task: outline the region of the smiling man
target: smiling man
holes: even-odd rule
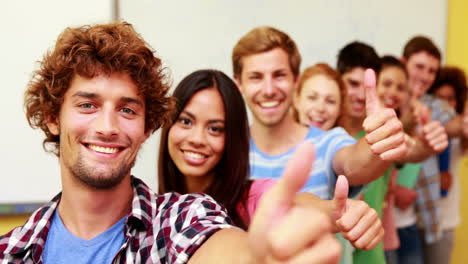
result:
[[[61,155],[60,164],[63,172],[61,180],[68,180],[72,183],[83,183],[98,189],[104,189],[111,188],[119,184],[134,165],[139,146],[143,143],[148,135],[144,130],[144,100],[139,94],[138,89],[128,74],[116,73],[108,77],[101,75],[91,79],[76,75],[72,80],[69,88],[65,94],[58,118],[47,123],[48,128],[52,135],[58,137],[60,144],[59,151]],[[66,202],[61,202],[58,208],[63,210],[67,207]],[[118,111],[118,115],[111,115],[114,111]],[[104,115],[99,115],[99,111],[104,111]],[[112,89],[112,93],[105,92]]]
[[[233,226],[224,208],[207,195],[167,193],[156,195],[140,180],[130,174],[140,147],[148,136],[167,121],[172,113],[173,100],[166,95],[169,86],[160,60],[129,23],[116,23],[105,25],[87,26],[66,29],[59,38],[53,51],[45,55],[39,69],[33,76],[25,95],[26,117],[33,128],[40,128],[45,134],[44,147],[58,156],[60,166],[62,190],[51,202],[38,209],[25,224],[0,237],[0,263],[255,263],[277,263],[281,260],[314,263],[335,263],[340,255],[339,244],[333,237],[327,215],[316,209],[302,206],[293,200],[294,195],[307,179],[314,153],[311,145],[305,145],[300,149],[280,181],[264,194],[247,233]]]
[[[441,52],[430,38],[423,36],[415,36],[408,41],[403,50],[402,61],[405,65],[408,73],[409,86],[415,98],[417,98],[427,105],[433,113],[435,119],[443,123],[449,137],[463,137],[468,138],[468,110],[462,115],[456,115],[449,105],[442,101],[427,93],[429,89],[433,84],[436,78],[440,68],[442,57]]]
[[[364,85],[364,73],[367,68],[373,69],[377,74],[380,70],[380,59],[372,47],[362,42],[354,41],[344,46],[339,52],[337,62],[337,71],[340,73],[347,92],[346,97],[347,102],[346,106],[347,108],[343,115],[340,123],[350,135],[354,136],[363,130],[362,125],[366,117],[366,93]]]

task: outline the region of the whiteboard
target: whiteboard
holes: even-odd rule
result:
[[[268,0],[200,0],[196,1],[182,0],[163,1],[149,0],[120,0],[120,18],[134,24],[136,29],[156,51],[170,71],[175,84],[192,71],[203,68],[213,68],[221,70],[232,76],[231,51],[238,39],[254,27],[262,25],[270,25],[286,32],[296,41],[303,58],[302,68],[324,61],[335,67],[338,50],[350,41],[359,40],[374,46],[380,55],[389,54],[400,55],[403,46],[409,38],[416,34],[423,34],[431,37],[443,52],[445,48],[447,2],[442,0],[395,0],[391,1],[377,0],[304,0],[290,1]],[[1,58],[0,63],[3,84],[2,91],[7,111],[2,120],[0,157],[2,168],[6,168],[0,179],[0,204],[49,201],[60,189],[60,174],[56,157],[43,151],[42,146],[43,135],[41,131],[33,130],[27,125],[22,106],[22,97],[31,73],[36,66],[35,61],[39,60],[46,49],[52,46],[57,36],[66,26],[110,21],[111,14],[111,1],[94,1],[90,0],[72,1],[49,0],[37,1],[16,0],[2,2],[2,15],[0,21],[3,26],[0,47]],[[148,139],[141,149],[133,174],[143,179],[155,190],[156,186],[156,164],[159,132]]]

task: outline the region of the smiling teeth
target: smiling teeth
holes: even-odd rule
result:
[[[267,101],[269,102],[264,102],[260,103],[261,108],[262,107],[269,108],[274,107],[278,105],[279,105],[279,101]]]
[[[184,150],[184,154],[188,156],[193,158],[200,159],[204,158],[204,156],[198,153],[191,152],[185,151]]]
[[[323,122],[326,120],[322,118],[311,117],[311,120],[317,122]]]
[[[387,99],[386,101],[385,99],[385,103],[389,105],[391,105],[395,104],[395,101],[391,99]]]
[[[103,153],[110,154],[116,153],[118,150],[118,148],[104,147],[93,145],[89,145],[89,148],[97,152]]]

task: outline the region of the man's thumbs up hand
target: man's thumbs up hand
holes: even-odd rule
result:
[[[392,161],[398,161],[405,157],[407,150],[402,124],[397,117],[395,111],[392,109],[384,107],[379,102],[376,92],[376,79],[374,71],[368,68],[365,72],[364,84],[366,91],[366,108],[367,116],[363,123],[363,127],[367,135],[365,136],[366,140],[369,145],[372,152],[377,155],[383,160]]]

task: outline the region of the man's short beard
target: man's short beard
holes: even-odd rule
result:
[[[92,168],[86,167],[84,163],[82,158],[80,157],[75,165],[70,167],[72,173],[78,180],[87,185],[96,189],[104,190],[106,189],[110,189],[120,184],[127,174],[129,174],[131,170],[135,163],[135,159],[130,163],[128,165],[122,162],[120,166],[110,172],[110,175],[104,175],[100,172]]]

